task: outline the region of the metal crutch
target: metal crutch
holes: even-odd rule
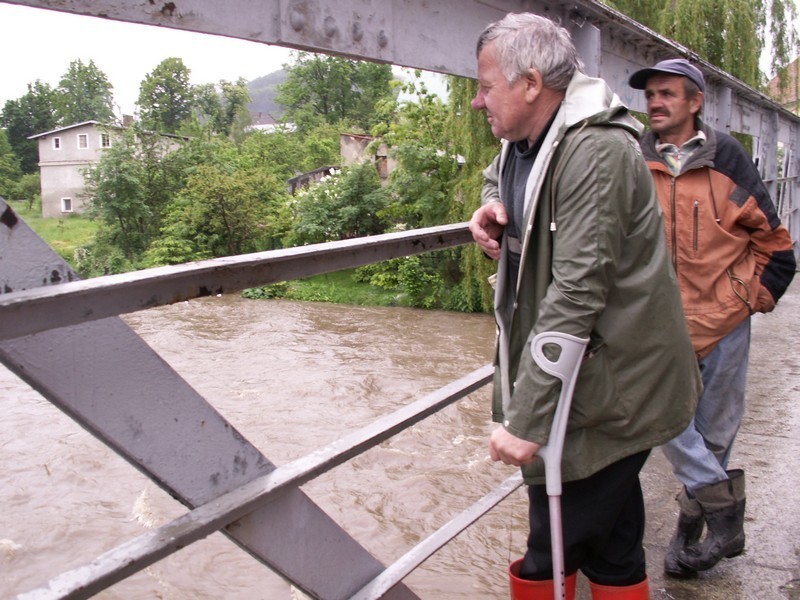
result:
[[[561,478],[561,460],[566,429],[574,388],[586,346],[589,340],[558,332],[543,332],[535,336],[531,344],[531,352],[536,363],[543,371],[558,378],[562,383],[560,395],[549,437],[548,444],[540,448],[537,454],[545,463],[546,490],[548,497],[550,519],[551,549],[553,565],[554,599],[566,599],[565,574],[561,504],[562,483]],[[552,343],[561,349],[557,361],[552,361],[543,354],[543,347]]]

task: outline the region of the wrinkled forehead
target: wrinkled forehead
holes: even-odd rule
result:
[[[496,50],[492,42],[490,42],[484,46],[478,56],[477,65],[479,79],[496,77],[500,72],[500,68]]]
[[[648,78],[645,89],[647,90],[666,89],[671,89],[677,87],[683,88],[685,84],[684,80],[688,78],[681,75],[668,73],[657,73]]]

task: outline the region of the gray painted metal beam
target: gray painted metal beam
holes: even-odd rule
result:
[[[0,362],[175,498],[190,507],[200,506],[274,471],[274,465],[247,440],[119,318],[111,317],[0,342]],[[346,598],[383,570],[383,566],[298,489],[291,489],[254,511],[235,528],[223,530],[234,542],[314,598],[338,599]],[[13,288],[28,288],[42,284],[41,272],[57,272],[76,279],[62,259],[20,219],[11,219],[6,203],[0,199],[0,279]],[[395,598],[403,600],[417,597],[402,585]],[[57,304],[49,309],[58,314]],[[6,326],[5,315],[0,320]]]

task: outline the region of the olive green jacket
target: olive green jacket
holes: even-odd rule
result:
[[[517,290],[509,289],[508,244],[504,235],[496,285],[495,310],[499,330],[492,417],[515,436],[544,445],[548,439],[561,382],[541,370],[532,359],[530,344],[534,335],[548,330],[590,339],[579,373],[565,439],[562,466],[562,481],[583,479],[615,461],[671,440],[689,424],[701,387],[698,368],[686,326],[681,300],[667,250],[661,212],[655,196],[651,177],[637,142],[642,128],[603,81],[576,74],[539,152],[527,184],[521,260]],[[510,145],[504,141],[501,153],[485,171],[484,201],[498,201],[503,195],[502,166]],[[543,461],[522,468],[526,483],[543,483]]]

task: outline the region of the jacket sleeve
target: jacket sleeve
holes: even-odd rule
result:
[[[782,224],[772,229],[766,220],[761,217],[761,210],[751,210],[743,221],[743,225],[751,228],[750,242],[752,251],[756,260],[756,275],[759,279],[760,284],[757,301],[752,309],[757,312],[768,312],[772,310],[791,282],[796,270],[796,261],[793,249],[793,243],[787,230]]]
[[[782,225],[770,195],[757,170],[744,149],[726,137],[720,147],[716,161],[721,165],[733,165],[727,174],[738,184],[730,200],[740,205],[741,209],[737,221],[740,226],[750,233],[750,249],[756,261],[755,272],[760,284],[757,299],[751,310],[758,312],[768,312],[772,310],[793,279],[796,268],[796,262],[791,238],[787,229]]]

